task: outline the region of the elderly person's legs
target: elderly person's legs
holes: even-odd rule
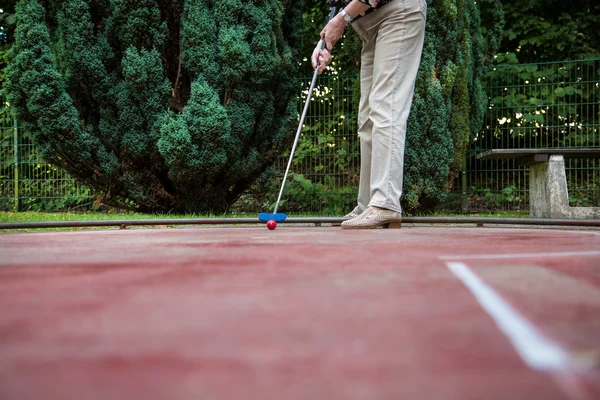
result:
[[[425,21],[424,0],[397,0],[353,23],[363,42],[361,78],[361,99],[359,107],[358,128],[361,144],[361,169],[357,211],[364,211],[361,216],[341,224],[344,228],[374,227],[401,219],[400,199],[402,192],[406,128],[413,97],[416,78],[419,67],[423,44]]]

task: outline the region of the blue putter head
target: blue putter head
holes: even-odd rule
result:
[[[265,222],[272,220],[278,223],[286,220],[286,216],[287,217],[285,213],[279,213],[275,214],[269,213],[260,213],[258,217],[260,221]]]

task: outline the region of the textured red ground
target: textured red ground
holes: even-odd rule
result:
[[[464,286],[446,267],[447,259],[461,260],[540,329],[571,352],[583,355],[600,348],[600,231],[425,227],[409,227],[399,230],[343,231],[338,228],[310,228],[281,226],[272,232],[263,227],[151,229],[0,234],[0,399],[366,399],[458,399],[600,399],[600,370],[548,374],[530,369]],[[512,258],[503,256],[526,253],[531,256]],[[584,253],[570,256],[559,252]]]

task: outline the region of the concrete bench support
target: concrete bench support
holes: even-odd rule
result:
[[[563,155],[551,155],[547,162],[534,163],[530,167],[530,215],[532,218],[573,219],[596,219],[600,218],[600,207],[570,207],[569,202],[564,159]]]

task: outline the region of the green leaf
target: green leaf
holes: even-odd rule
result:
[[[543,124],[545,120],[544,115],[542,114],[536,114],[534,118],[536,122],[540,123],[538,124]]]

